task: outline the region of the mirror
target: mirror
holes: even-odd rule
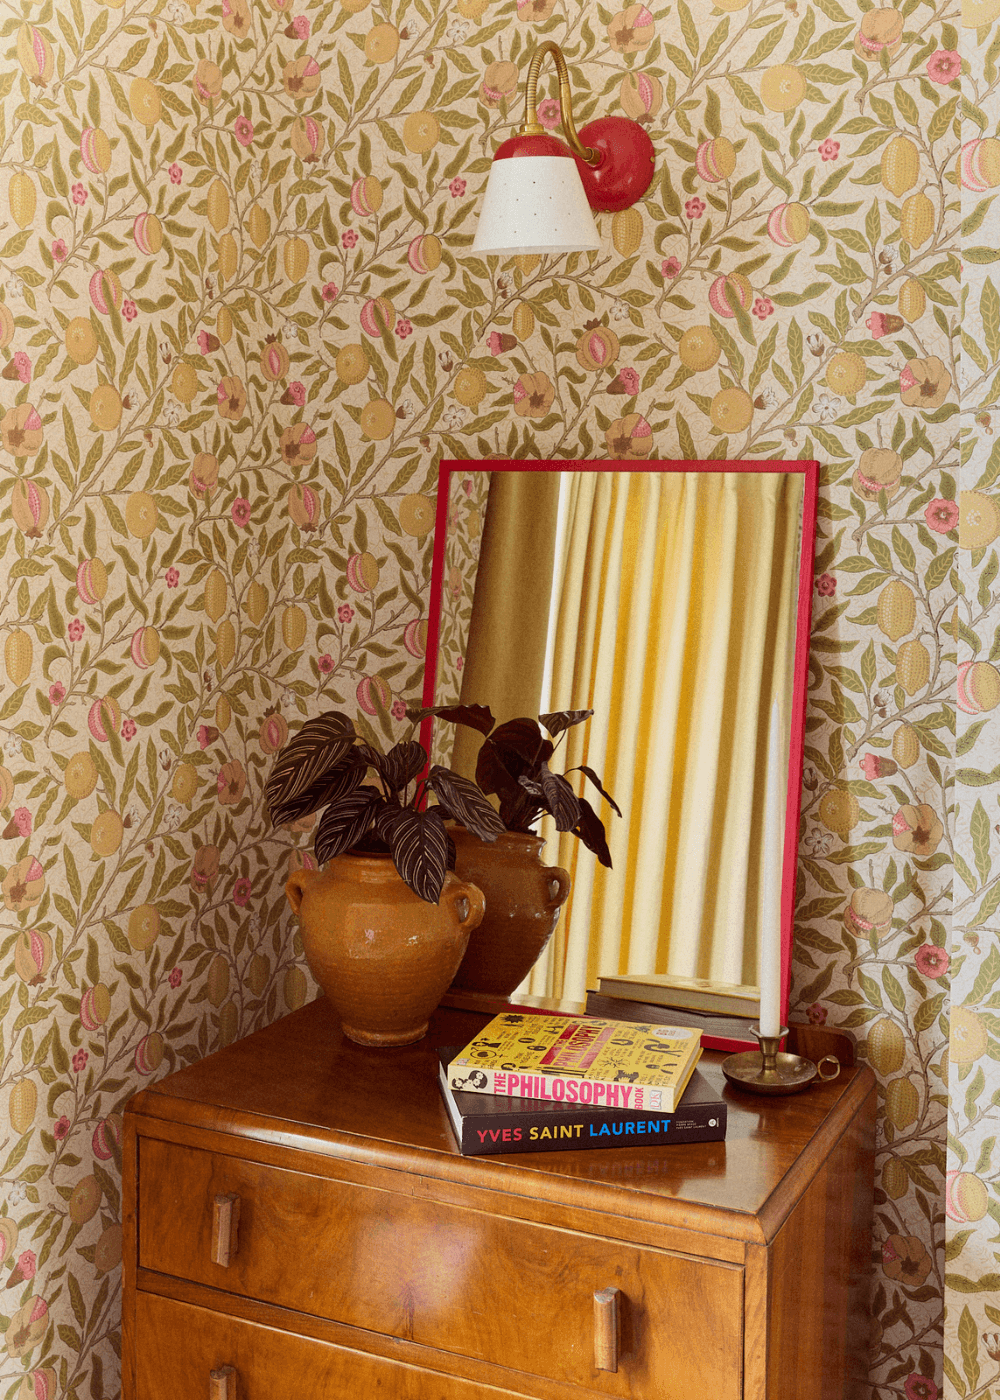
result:
[[[441,463],[424,704],[489,703],[498,720],[550,710],[593,708],[594,717],[567,735],[565,767],[590,766],[623,808],[622,821],[591,791],[608,833],[614,869],[604,871],[575,838],[543,826],[547,863],[569,868],[575,887],[552,940],[522,991],[581,1002],[589,989],[667,1005],[686,982],[679,1004],[726,1005],[722,992],[743,991],[743,1022],[713,1019],[705,1044],[743,1044],[756,1011],[762,950],[771,954],[780,1017],[787,1008],[797,846],[818,464],[805,462],[551,462],[446,460]],[[439,724],[424,738],[434,759],[474,772],[478,735]]]

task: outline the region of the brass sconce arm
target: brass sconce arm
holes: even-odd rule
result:
[[[530,62],[527,79],[525,120],[520,130],[521,135],[542,135],[545,129],[537,119],[537,87],[541,65],[546,55],[552,54],[559,81],[559,94],[563,132],[567,142],[575,156],[593,166],[601,162],[603,153],[592,148],[582,146],[574,123],[568,70],[561,48],[554,41],[547,41],[535,48]]]

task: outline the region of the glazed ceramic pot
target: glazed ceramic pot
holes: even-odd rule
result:
[[[314,975],[340,1017],[345,1035],[355,1042],[375,1046],[403,1045],[419,1040],[426,1032],[429,1019],[453,978],[465,952],[470,934],[483,917],[484,899],[479,889],[448,872],[438,905],[423,901],[402,881],[389,857],[342,855],[329,862],[324,871],[295,870],[285,885],[286,897],[300,920],[305,955]]]
[[[470,937],[468,949],[452,985],[452,989],[508,996],[519,985],[543,951],[557,923],[560,909],[570,893],[571,881],[566,870],[542,864],[543,838],[528,833],[506,832],[493,843],[485,843],[464,828],[449,824],[449,833],[456,844],[456,874],[482,890],[486,904],[485,915]]]

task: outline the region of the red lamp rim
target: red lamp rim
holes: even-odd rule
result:
[[[505,140],[497,149],[493,157],[494,161],[531,156],[545,156],[574,159],[573,153],[567,144],[550,133],[528,135],[516,135]]]

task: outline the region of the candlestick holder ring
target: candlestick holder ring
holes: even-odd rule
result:
[[[758,1051],[746,1051],[728,1056],[722,1063],[723,1072],[728,1081],[741,1090],[768,1095],[784,1095],[802,1091],[817,1079],[825,1081],[838,1077],[841,1065],[834,1055],[825,1056],[818,1064],[802,1056],[778,1051],[781,1039],[788,1034],[788,1027],[780,1027],[777,1036],[763,1036],[758,1025],[749,1028],[761,1045]]]

